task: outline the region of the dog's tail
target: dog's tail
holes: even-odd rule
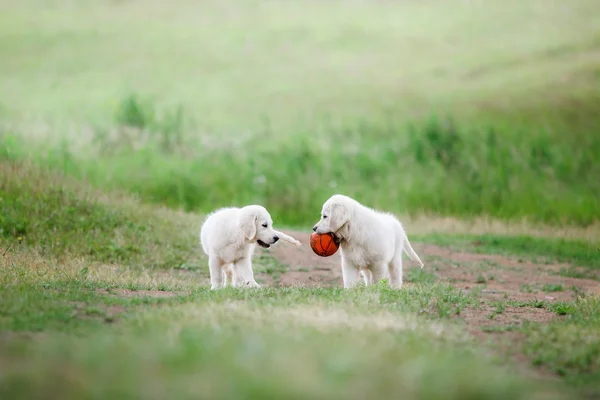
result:
[[[206,255],[210,254],[209,253],[207,246],[204,240],[203,239],[201,234],[200,236],[200,243],[203,250]]]
[[[209,253],[206,241],[205,232],[205,227],[206,219],[205,219],[201,227],[199,238],[200,243],[203,250],[206,255],[209,255]]]
[[[290,236],[282,232],[276,231],[275,230],[276,235],[280,237],[279,238],[289,243],[293,244],[297,246],[301,246],[301,243],[297,240]]]
[[[420,259],[412,247],[409,241],[407,236],[405,234],[404,239],[404,250],[410,259],[415,262],[418,263],[421,268],[425,267],[423,263]]]

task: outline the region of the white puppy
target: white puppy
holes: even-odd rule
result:
[[[257,244],[265,248],[277,242],[280,238],[295,245],[300,246],[300,242],[289,236],[273,229],[271,216],[264,207],[257,205],[251,205],[241,208],[225,208],[217,210],[208,216],[201,227],[200,238],[203,249],[209,260],[210,277],[212,290],[221,288],[226,286],[228,280],[234,287],[261,287],[254,279],[251,261],[251,257]]]
[[[402,252],[405,251],[409,257],[423,268],[423,264],[411,246],[403,227],[396,217],[388,213],[383,213],[364,206],[353,199],[346,196],[337,194],[329,198],[323,205],[320,220],[313,228],[313,232],[322,233],[332,232],[340,242],[344,288],[354,287],[358,282],[361,273],[367,286],[376,283],[389,276],[390,285],[395,288],[400,288],[402,284]]]

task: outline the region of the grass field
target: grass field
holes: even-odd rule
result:
[[[78,1],[0,0],[0,398],[8,398],[384,398],[433,399],[600,398],[600,75],[600,7],[592,0],[508,0],[403,2],[327,1]],[[348,291],[341,289],[340,255],[319,259],[308,247],[308,235],[324,200],[335,192],[345,193],[370,206],[400,214],[416,250],[427,266],[423,271],[405,262],[405,287],[395,292],[385,284]],[[281,244],[257,253],[253,268],[264,289],[209,291],[207,261],[197,242],[203,214],[220,206],[259,203],[269,208],[276,224],[304,243],[299,249]]]

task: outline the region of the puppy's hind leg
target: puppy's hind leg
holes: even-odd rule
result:
[[[223,287],[227,286],[227,282],[228,283],[233,286],[233,265],[229,264],[223,267]]]
[[[223,270],[223,266],[221,261],[214,257],[209,257],[209,265],[211,285],[211,290],[215,290],[224,287],[224,282],[225,274]]]
[[[371,270],[367,269],[364,269],[360,271],[362,275],[364,280],[365,286],[368,286],[373,284],[373,275]]]
[[[402,253],[398,252],[391,261],[388,266],[388,270],[390,279],[390,286],[395,289],[401,289],[403,282],[403,274],[402,257]]]
[[[376,285],[380,283],[383,279],[387,277],[388,273],[386,266],[377,264],[372,267],[372,283]]]

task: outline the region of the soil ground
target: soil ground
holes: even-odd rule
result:
[[[470,332],[480,338],[497,336],[501,330],[508,334],[511,326],[518,326],[527,321],[544,323],[560,316],[544,308],[538,308],[533,305],[537,301],[553,302],[574,300],[580,294],[600,293],[600,281],[596,280],[561,276],[560,271],[566,269],[569,265],[548,263],[540,264],[518,257],[470,253],[422,243],[412,243],[413,247],[425,264],[424,271],[434,275],[437,282],[448,283],[466,292],[478,291],[482,300],[481,307],[463,310],[459,317],[465,321]],[[277,261],[285,267],[276,279],[267,273],[258,273],[256,277],[268,286],[290,287],[297,286],[322,287],[342,286],[341,263],[340,252],[326,258],[320,257],[313,253],[306,239],[301,247],[286,245],[275,246],[268,251]],[[411,269],[418,268],[405,257],[404,266],[404,285],[411,285],[409,274]],[[293,237],[302,238],[306,233],[287,231]],[[501,300],[505,305],[500,313],[494,304]],[[517,304],[531,303],[531,306],[506,305],[506,301]]]

